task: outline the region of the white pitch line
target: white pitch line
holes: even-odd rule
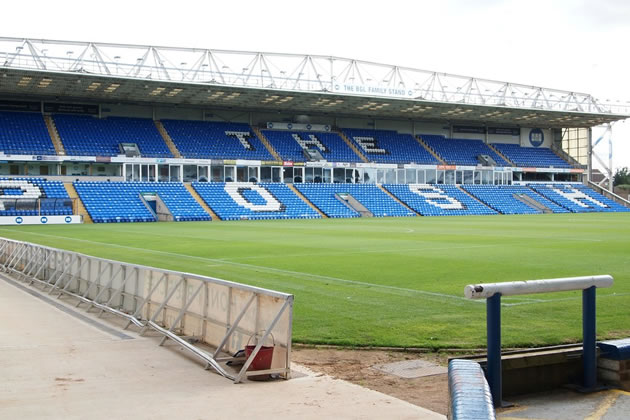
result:
[[[563,301],[579,300],[583,297],[579,296],[553,299],[539,299],[535,301],[526,302],[508,303],[502,303],[502,306],[517,306],[533,304],[538,303],[551,303]],[[610,294],[598,294],[596,298],[613,297],[626,296],[630,295],[630,293],[612,293]]]
[[[324,280],[379,289],[391,290],[428,296],[438,297],[452,299],[474,303],[484,303],[480,300],[473,300],[460,296],[425,291],[394,286],[376,284],[327,276],[268,267],[234,262],[230,261],[189,255],[143,248],[101,242],[56,235],[31,232],[25,232],[23,233],[39,236],[67,239],[82,242],[99,245],[145,252],[157,254],[174,256],[193,259],[220,263],[235,266],[254,271],[264,271],[299,277],[303,279],[311,278],[319,280]],[[0,229],[4,231],[11,231],[6,229]]]

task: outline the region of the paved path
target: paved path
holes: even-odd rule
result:
[[[519,398],[507,398],[511,403],[516,403],[516,407],[500,410],[497,417],[503,420],[522,420],[526,419],[547,420],[577,420],[581,419],[596,420],[626,420],[630,418],[630,392],[618,390],[610,390],[589,394],[583,394],[567,390],[559,390],[553,392],[526,396]]]
[[[309,372],[306,368],[295,366],[299,377],[287,381],[253,382],[236,385],[214,373],[207,371],[174,344],[158,347],[159,338],[138,336],[134,331],[122,331],[116,324],[98,318],[46,294],[0,277],[0,419],[42,419],[46,418],[91,419],[131,418],[138,419],[238,419],[242,418],[271,419],[295,418],[306,419],[334,418],[339,419],[445,419],[441,415],[398,399],[339,380]]]

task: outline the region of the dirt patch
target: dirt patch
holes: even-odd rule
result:
[[[326,348],[306,348],[294,347],[292,351],[292,361],[308,367],[314,371],[319,372],[360,385],[364,387],[384,393],[442,414],[446,414],[448,401],[448,383],[446,374],[442,374],[417,378],[406,379],[377,370],[373,366],[405,360],[422,359],[443,366],[447,366],[448,355],[436,353],[419,353],[373,350],[334,349]]]

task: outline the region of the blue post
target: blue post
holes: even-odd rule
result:
[[[583,328],[583,385],[585,389],[593,389],[596,385],[596,376],[597,372],[596,363],[596,286],[591,287],[583,290],[582,296]]]
[[[497,293],[487,299],[487,377],[493,400],[494,407],[500,407],[502,403],[502,376],[501,353],[501,294]]]

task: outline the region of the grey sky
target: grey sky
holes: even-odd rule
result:
[[[630,38],[630,3],[626,0],[516,0],[366,1],[320,0],[316,2],[302,2],[289,0],[193,1],[188,2],[115,0],[104,2],[32,0],[28,2],[3,1],[2,35],[10,36],[228,49],[333,55],[452,73],[589,93],[600,99],[630,101],[630,85],[627,81],[630,65],[627,42]],[[614,127],[615,166],[630,166],[630,122],[621,122]],[[607,150],[600,149],[599,154],[607,157]]]

